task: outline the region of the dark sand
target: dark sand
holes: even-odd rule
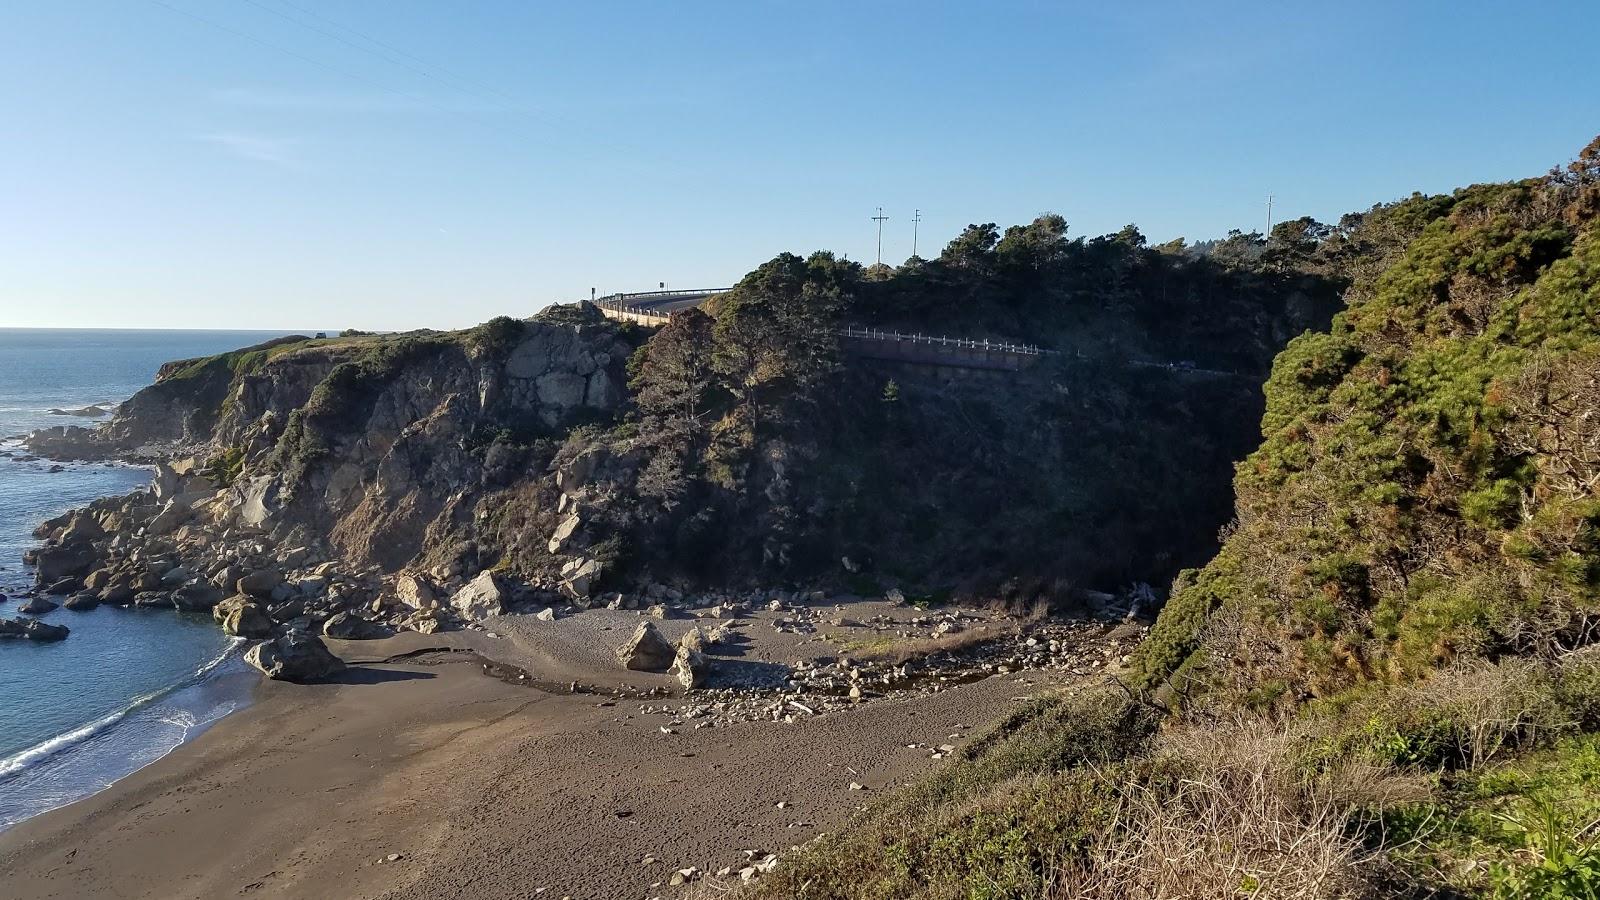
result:
[[[302,686],[264,682],[257,702],[156,763],[99,794],[0,833],[0,894],[11,900],[34,898],[637,898],[682,896],[664,883],[673,870],[692,865],[708,873],[744,863],[743,849],[780,852],[841,824],[875,792],[934,770],[928,749],[1006,714],[1016,700],[1062,678],[1058,673],[997,676],[932,695],[904,695],[793,723],[759,722],[663,734],[661,716],[639,714],[638,702],[527,687],[485,676],[477,656],[435,652],[395,662],[357,664],[340,683]],[[349,659],[378,659],[429,646],[471,647],[547,675],[563,674],[574,647],[621,643],[597,615],[604,638],[556,639],[508,622],[496,640],[472,633],[339,645]],[[626,673],[641,688],[661,677]]]

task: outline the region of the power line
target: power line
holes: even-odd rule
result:
[[[913,251],[912,256],[917,258],[917,248],[919,227],[921,218],[920,215],[920,209],[916,209],[914,213],[913,226],[914,224],[913,243]]]

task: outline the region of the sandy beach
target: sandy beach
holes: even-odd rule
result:
[[[670,684],[665,676],[623,671],[605,657],[637,619],[636,614],[593,611],[555,625],[517,616],[497,621],[500,629],[334,645],[353,665],[336,684],[261,684],[256,702],[165,758],[99,794],[0,833],[0,875],[8,898],[187,898],[248,897],[367,898],[636,898],[681,896],[686,889],[665,884],[672,871],[691,866],[708,873],[745,864],[744,849],[778,853],[841,824],[876,792],[934,770],[931,747],[954,742],[1007,712],[1015,700],[1074,677],[1061,671],[1009,673],[932,693],[907,692],[827,715],[699,728],[641,709],[642,701],[589,691],[603,679],[641,691]],[[485,676],[484,655],[525,667],[544,687]],[[793,655],[800,639],[783,635],[754,642],[748,657]],[[578,694],[549,685],[580,681]],[[669,635],[692,623],[667,622]]]

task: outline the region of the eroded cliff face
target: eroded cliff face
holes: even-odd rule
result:
[[[623,330],[601,317],[565,310],[560,318],[521,322],[504,319],[464,332],[287,341],[166,367],[157,382],[125,403],[111,422],[94,431],[41,439],[42,448],[63,452],[69,443],[82,455],[132,454],[193,459],[219,491],[209,516],[262,534],[277,544],[317,547],[356,566],[375,565],[391,572],[419,560],[475,553],[475,532],[485,496],[508,484],[547,480],[553,488],[543,498],[556,504],[555,473],[548,471],[557,438],[575,424],[613,419],[626,396],[624,365],[634,346]],[[537,502],[540,491],[523,491],[521,502]],[[513,444],[526,451],[507,455]]]

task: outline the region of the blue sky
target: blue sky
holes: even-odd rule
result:
[[[1134,221],[1153,239],[1218,237],[1231,227],[1261,228],[1270,192],[1279,218],[1307,213],[1324,219],[1410,193],[1542,173],[1600,133],[1600,92],[1594,91],[1593,3],[896,3],[892,2],[556,3],[479,0],[50,0],[0,8],[0,326],[363,328],[455,327],[610,290],[723,285],[780,251],[826,248],[871,262],[875,207],[885,207],[884,258],[897,263],[910,254],[912,209],[922,208],[921,251],[928,256],[968,222],[1018,223],[1046,210],[1065,214],[1075,235],[1106,233]]]

